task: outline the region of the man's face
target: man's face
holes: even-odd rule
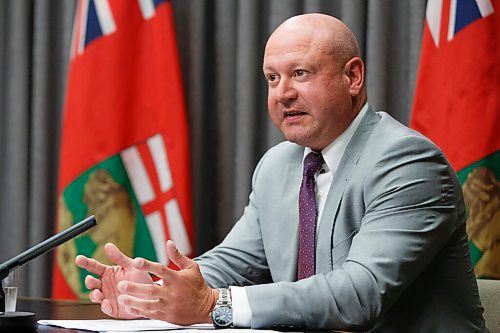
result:
[[[349,77],[345,74],[344,64],[339,64],[330,52],[321,36],[315,38],[313,30],[309,34],[306,29],[276,34],[270,38],[266,47],[263,66],[264,74],[268,82],[268,106],[271,119],[277,128],[281,130],[288,141],[320,151],[341,134],[353,119],[352,108],[352,102],[349,90]]]

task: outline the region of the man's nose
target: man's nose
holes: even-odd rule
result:
[[[286,104],[298,98],[298,93],[294,85],[292,80],[290,79],[285,78],[285,79],[282,78],[279,83],[277,91],[277,97],[279,102],[283,104]]]

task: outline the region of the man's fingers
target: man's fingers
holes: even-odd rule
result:
[[[186,269],[192,267],[192,266],[194,262],[190,259],[182,254],[175,245],[173,241],[169,240],[168,240],[166,244],[166,250],[168,258],[177,266],[181,269]]]
[[[112,317],[117,317],[117,313],[113,313],[113,309],[109,300],[108,299],[104,299],[101,304],[101,311],[105,314]]]
[[[153,310],[152,310],[154,305],[158,301],[154,300],[146,300],[135,297],[128,295],[122,294],[118,296],[118,303],[125,307],[126,311],[130,314],[136,315],[140,315],[146,317],[150,317]]]
[[[169,268],[159,263],[150,261],[143,258],[138,257],[134,259],[133,260],[133,266],[138,269],[152,273],[164,279],[167,279],[170,271],[172,270]]]
[[[101,263],[94,259],[90,258],[88,258],[82,255],[78,255],[75,259],[75,264],[80,267],[92,273],[94,273],[100,276],[102,276],[103,275],[105,271],[107,266]]]
[[[117,246],[112,243],[107,243],[104,247],[106,253],[109,259],[116,264],[124,268],[129,268],[132,264],[132,259],[124,254],[119,250]]]
[[[95,303],[102,303],[104,299],[104,296],[100,290],[96,289],[90,292],[89,297],[90,300]]]
[[[171,274],[175,272],[164,265],[159,263],[150,261],[143,258],[139,258],[131,259],[132,266],[140,270],[149,272],[154,274],[164,279],[164,281],[168,280],[173,275]],[[182,254],[177,248],[173,242],[169,240],[166,244],[166,251],[169,258],[175,265],[182,269],[186,269],[192,267],[195,262]]]
[[[153,299],[157,299],[157,294],[159,286],[155,284],[145,284],[135,283],[128,281],[120,281],[118,284],[118,289],[121,293],[125,293],[129,295],[137,296],[141,296],[141,298]]]
[[[131,315],[138,316],[147,317],[145,312],[139,310],[139,309],[127,307],[125,307],[125,311],[129,314]]]
[[[87,275],[84,281],[85,287],[91,290],[94,289],[101,289],[102,287],[102,285],[101,280],[94,277],[90,275]]]
[[[103,264],[92,258],[88,258],[82,255],[78,255],[75,259],[75,264],[80,267],[92,273],[102,276],[108,266]],[[107,243],[104,247],[106,253],[110,260],[116,264],[124,268],[129,268],[132,264],[132,259],[121,252],[115,245],[111,243]]]

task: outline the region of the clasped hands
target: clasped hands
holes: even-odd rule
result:
[[[94,259],[79,255],[75,258],[76,265],[101,277],[97,279],[89,274],[85,279],[85,285],[90,291],[89,297],[92,302],[100,303],[102,312],[111,317],[123,319],[130,319],[142,317],[161,320],[180,325],[186,325],[211,322],[210,314],[218,298],[219,289],[211,289],[204,280],[197,263],[180,253],[172,241],[167,241],[166,248],[167,256],[180,270],[173,270],[159,263],[150,261],[143,258],[131,258],[122,253],[113,243],[105,244],[105,251],[108,258],[117,265],[106,265]],[[155,284],[148,272],[157,276],[163,280],[163,285]]]

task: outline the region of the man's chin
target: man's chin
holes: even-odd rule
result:
[[[308,140],[306,140],[303,138],[295,136],[285,136],[286,140],[288,141],[304,147],[309,147],[308,142]]]
[[[303,138],[299,138],[291,136],[288,137],[286,136],[287,141],[291,142],[303,147],[307,147],[315,151],[321,151],[324,147],[326,145],[318,144],[319,143],[312,141],[314,140],[310,140]]]
[[[306,142],[310,140],[309,135],[307,135],[307,130],[305,130],[305,126],[300,126],[296,124],[291,124],[283,123],[280,128],[281,131],[286,139],[291,142],[301,145]]]

